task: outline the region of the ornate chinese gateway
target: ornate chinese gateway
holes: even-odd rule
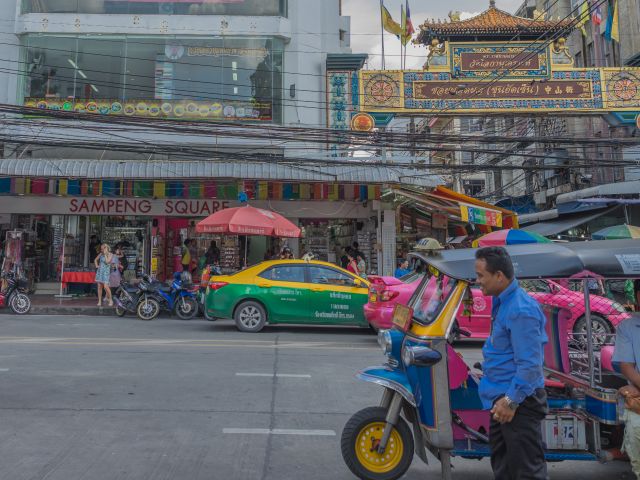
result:
[[[449,21],[428,21],[422,24],[414,44],[424,45],[427,51],[426,60],[422,70],[386,71],[328,72],[329,80],[338,73],[344,76],[345,91],[350,91],[353,112],[409,114],[413,113],[468,114],[509,112],[514,113],[550,112],[601,114],[614,111],[635,111],[640,109],[640,68],[574,68],[572,55],[566,46],[565,38],[575,24],[575,20],[549,20],[537,11],[534,20],[514,16],[500,10],[491,2],[489,9],[475,17],[462,21],[456,12],[449,13]]]

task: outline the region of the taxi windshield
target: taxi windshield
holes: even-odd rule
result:
[[[427,281],[423,282],[422,288],[414,305],[414,320],[425,325],[431,324],[435,320],[442,310],[456,282],[448,277],[441,275],[432,275]]]

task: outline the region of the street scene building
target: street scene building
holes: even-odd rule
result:
[[[448,3],[393,0],[0,0],[0,346],[0,457],[0,480],[141,479],[307,480],[431,478],[564,479],[640,478],[640,153],[640,2],[633,0],[455,0]]]

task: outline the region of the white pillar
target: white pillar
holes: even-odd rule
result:
[[[394,210],[384,210],[381,232],[382,238],[379,240],[382,244],[382,263],[379,263],[381,272],[380,273],[385,276],[392,276],[395,270],[396,256],[396,216]]]

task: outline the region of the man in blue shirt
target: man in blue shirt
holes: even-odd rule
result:
[[[493,295],[491,334],[483,347],[483,377],[480,383],[479,391],[483,406],[491,411],[490,437],[491,463],[496,480],[548,479],[540,424],[547,412],[547,401],[544,386],[543,368],[544,346],[547,341],[545,330],[545,318],[537,302],[533,299],[518,285],[511,260],[506,250],[500,247],[485,247],[476,252],[476,267],[477,281],[484,295]]]
[[[616,340],[614,354],[612,360],[620,363],[620,371],[630,384],[620,389],[620,393],[627,399],[631,397],[640,397],[640,314],[635,314],[630,318],[623,321],[616,327]],[[629,457],[635,476],[640,479],[640,414],[634,411],[627,405],[624,412],[625,430],[623,448]]]
[[[399,279],[400,278],[412,272],[409,268],[409,262],[406,260],[402,260],[399,264],[397,268],[394,273],[394,277]]]

